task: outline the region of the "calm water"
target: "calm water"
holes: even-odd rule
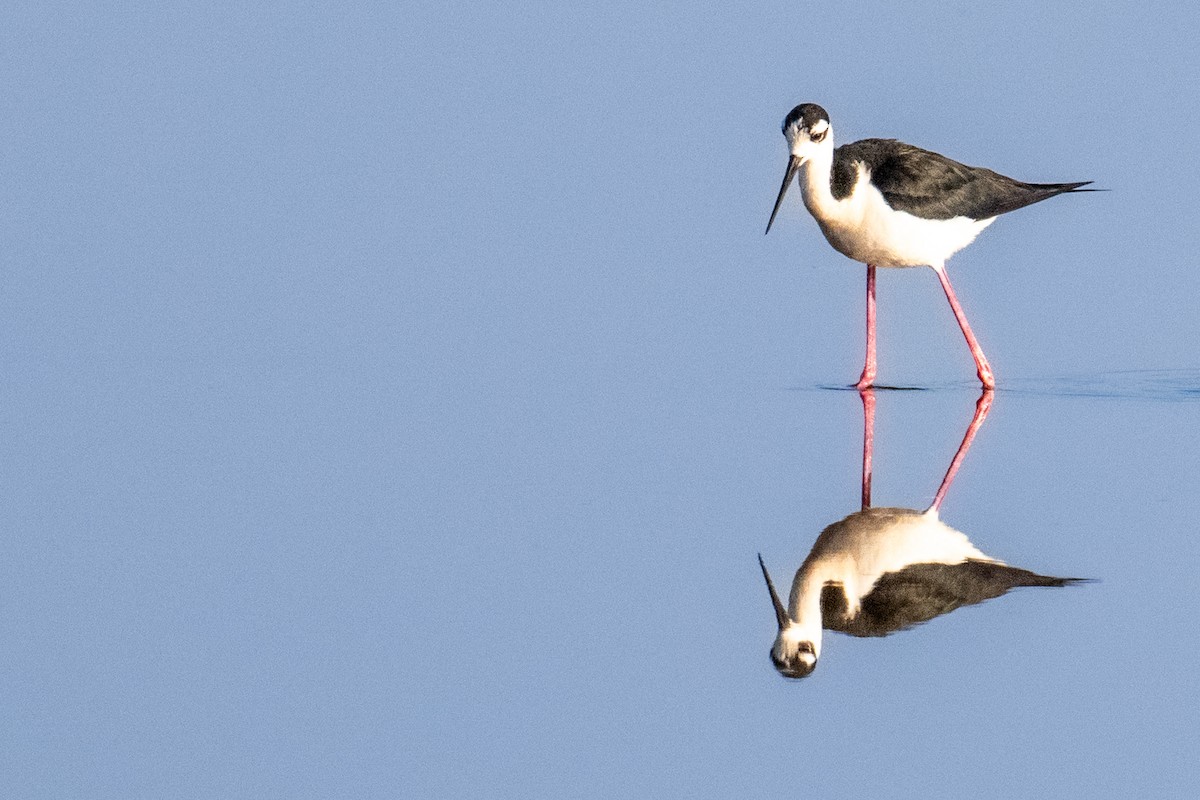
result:
[[[1197,163],[1178,155],[1200,125],[1200,57],[1194,4],[1082,6],[1021,1],[987,5],[743,3],[692,15],[666,5],[473,3],[468,14],[436,3],[254,4],[6,4],[0,11],[0,179],[0,798],[572,798],[1196,796],[1194,736],[1200,725],[1196,502],[1200,481]],[[777,627],[755,554],[786,584],[823,527],[860,507],[863,422],[858,393],[829,387],[857,377],[862,357],[863,271],[831,250],[796,198],[762,236],[786,158],[779,119],[806,100],[829,109],[839,141],[889,135],[1031,181],[1093,180],[1110,192],[1059,198],[999,220],[948,267],[1002,388],[940,511],[987,554],[1042,573],[1095,578],[1085,586],[1016,592],[880,640],[828,635],[816,673],[799,683],[780,678],[767,656]],[[968,355],[933,274],[888,270],[879,275],[879,379],[913,390],[878,393],[872,495],[876,505],[926,508],[963,436],[978,395]]]
[[[1034,383],[999,392],[942,508],[942,518],[991,555],[1040,572],[1096,578],[1096,583],[1056,590],[1021,590],[881,640],[828,634],[818,671],[801,683],[778,677],[767,656],[776,626],[754,555],[760,551],[786,583],[822,527],[859,507],[863,412],[857,392],[742,386],[708,394],[646,381],[617,396],[541,398],[534,391],[441,397],[412,413],[389,412],[371,401],[293,426],[270,422],[283,396],[269,393],[224,435],[213,421],[160,443],[139,442],[135,428],[60,432],[92,456],[71,468],[44,452],[69,446],[41,425],[9,437],[24,471],[9,470],[8,484],[27,487],[11,510],[6,566],[9,749],[22,754],[11,774],[28,786],[46,778],[64,794],[131,787],[133,792],[253,795],[280,786],[319,793],[347,784],[344,765],[357,764],[354,786],[402,785],[411,796],[459,796],[483,787],[496,796],[550,796],[569,783],[583,796],[666,792],[715,796],[790,790],[801,773],[813,793],[849,797],[893,787],[951,797],[986,772],[997,796],[1064,780],[1083,792],[1185,787],[1197,716],[1195,593],[1189,590],[1197,548],[1191,504],[1200,486],[1193,438],[1195,373],[1152,373]],[[878,392],[873,492],[875,504],[925,508],[973,415],[974,388]],[[112,473],[107,465],[131,440],[150,453],[142,471]],[[87,511],[56,509],[39,480],[93,498]],[[220,481],[209,469],[231,458],[241,477]]]

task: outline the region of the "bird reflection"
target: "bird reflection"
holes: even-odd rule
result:
[[[770,653],[778,672],[789,678],[804,678],[814,670],[821,653],[823,628],[861,637],[884,636],[927,621],[961,607],[1000,596],[1017,586],[1064,586],[1082,580],[1047,576],[1011,566],[981,552],[960,532],[940,521],[938,510],[974,438],[990,411],[994,392],[985,390],[976,404],[974,416],[929,508],[924,511],[890,507],[871,507],[871,473],[875,401],[873,390],[861,391],[864,411],[864,436],[862,486],[862,509],[824,529],[794,578],[787,607],[782,604],[760,554],[759,561],[776,614],[778,633]]]

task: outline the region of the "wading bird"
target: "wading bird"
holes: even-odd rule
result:
[[[826,239],[838,252],[867,265],[867,340],[865,364],[856,388],[872,387],[876,373],[875,342],[875,297],[876,267],[930,266],[936,273],[975,361],[978,377],[985,388],[995,387],[994,374],[969,324],[946,274],[945,261],[972,242],[998,216],[1063,193],[1082,191],[1089,182],[1041,184],[1020,182],[984,168],[966,166],[936,153],[890,139],[866,139],[834,148],[829,116],[821,106],[807,102],[794,108],[783,120],[782,131],[790,147],[789,164],[767,227],[768,233],[791,183],[797,173],[805,206],[817,222]]]

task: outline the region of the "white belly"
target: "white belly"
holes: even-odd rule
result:
[[[928,220],[889,207],[880,192],[870,184],[862,172],[851,196],[840,201],[806,192],[805,202],[831,246],[851,259],[882,267],[940,266],[955,253],[970,244],[995,218],[976,220],[964,216],[945,220]]]

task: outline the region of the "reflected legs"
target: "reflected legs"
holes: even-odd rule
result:
[[[862,467],[862,492],[861,496],[862,506],[864,510],[871,506],[871,492],[874,420],[875,412],[875,395],[873,389],[860,389],[860,396],[863,404],[864,420],[863,454]]]
[[[990,410],[994,395],[994,390],[985,388],[976,404],[974,415],[965,435],[947,471],[930,507],[934,511],[938,510],[972,442],[987,416]]]

